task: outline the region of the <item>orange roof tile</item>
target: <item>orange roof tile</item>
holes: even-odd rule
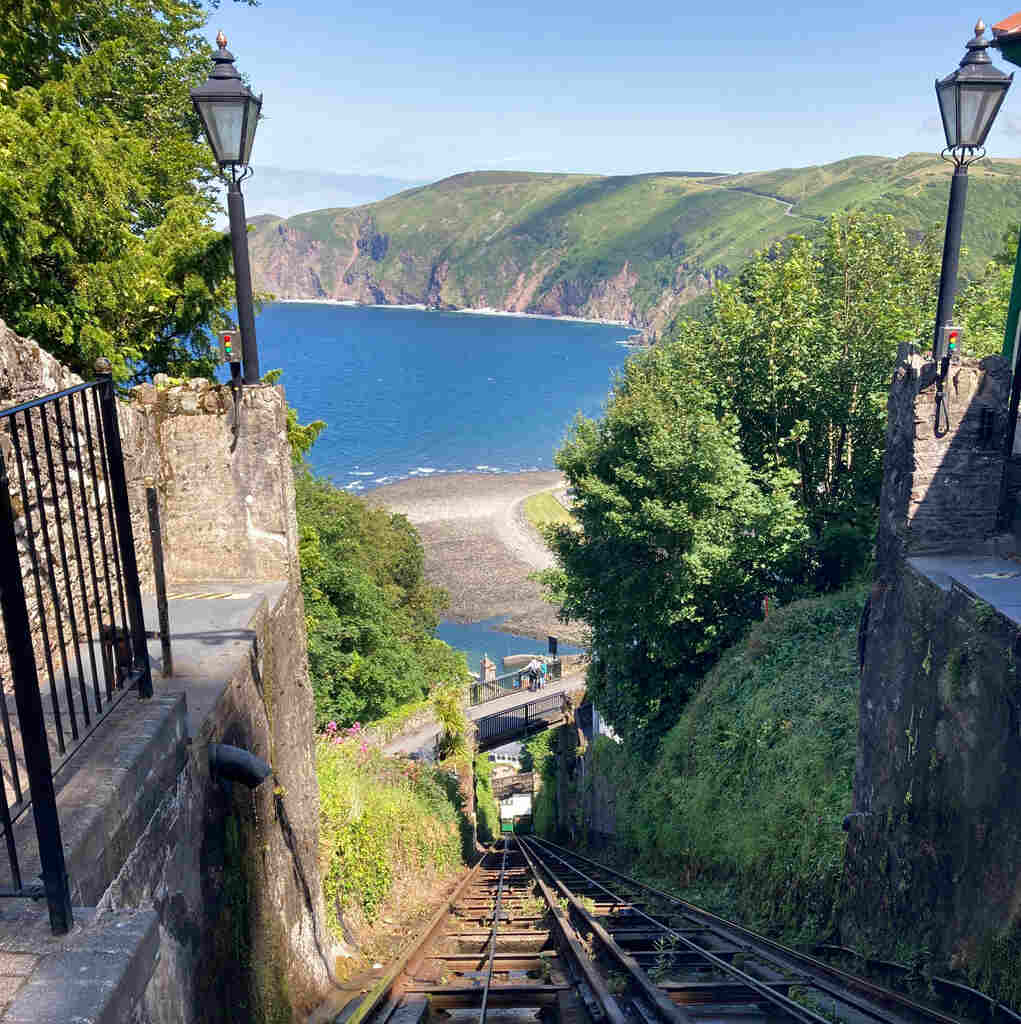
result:
[[[1021,12],[1018,12],[1003,19],[992,26],[993,35],[996,38],[1021,32]]]

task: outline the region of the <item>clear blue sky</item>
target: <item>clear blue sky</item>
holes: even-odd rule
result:
[[[240,68],[265,98],[252,164],[430,180],[461,171],[486,168],[614,173],[693,169],[734,172],[823,163],[858,154],[899,155],[942,148],[933,81],[956,68],[979,15],[989,24],[1014,12],[1015,6],[987,9],[938,0],[906,0],[899,5],[868,0],[814,7],[743,1],[727,4],[560,0],[429,4],[396,0],[386,3],[263,0],[256,9],[226,1],[210,22],[210,38],[222,26]],[[1021,74],[989,137],[990,156],[1021,157]]]

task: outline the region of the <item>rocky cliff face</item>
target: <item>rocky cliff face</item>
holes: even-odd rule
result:
[[[346,238],[344,247],[318,240],[288,221],[277,221],[251,236],[254,284],[258,291],[272,293],[277,299],[352,301],[370,304],[419,304],[443,308],[489,308],[546,315],[579,317],[621,322],[640,328],[661,329],[686,302],[709,291],[713,282],[727,275],[727,268],[719,267],[710,272],[679,262],[670,285],[644,307],[636,295],[639,277],[627,259],[604,277],[591,281],[558,277],[561,261],[555,258],[540,259],[525,268],[507,262],[493,280],[481,281],[462,271],[439,249],[425,257],[403,248],[391,254],[391,239],[368,219]],[[397,273],[382,264],[387,255],[396,255]]]

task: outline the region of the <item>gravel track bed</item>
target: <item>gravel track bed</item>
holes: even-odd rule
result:
[[[581,641],[580,624],[565,625],[557,621],[555,609],[543,600],[540,587],[527,578],[529,573],[554,565],[552,555],[522,514],[525,498],[545,491],[563,489],[564,477],[557,471],[542,471],[511,474],[447,474],[409,479],[375,489],[365,496],[368,501],[408,516],[421,535],[425,551],[425,573],[430,582],[445,588],[451,597],[447,617],[465,624],[506,614],[507,618],[499,629],[544,640],[549,633],[570,641]]]

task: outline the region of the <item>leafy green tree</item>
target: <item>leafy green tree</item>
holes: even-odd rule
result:
[[[721,411],[716,397],[700,381],[684,345],[660,346],[629,362],[613,387],[605,415],[599,422],[579,417],[555,460],[575,492],[573,511],[581,530],[559,525],[546,531],[561,568],[545,574],[545,582],[561,596],[563,616],[587,623],[594,662],[588,677],[591,695],[613,727],[651,752],[659,736],[672,725],[695,681],[742,629],[764,595],[782,592],[790,583],[789,566],[806,538],[804,519],[791,494],[791,472],[783,468],[754,472],[740,450],[737,417]]]
[[[0,65],[8,88],[0,93],[0,317],[80,372],[90,373],[96,355],[107,355],[122,380],[164,370],[175,376],[211,373],[213,362],[207,330],[225,326],[232,299],[229,239],[211,226],[216,206],[211,155],[201,138],[187,91],[206,76],[210,46],[200,33],[207,13],[197,0],[20,0],[0,13]]]
[[[342,725],[375,720],[412,701],[420,700],[438,684],[464,681],[468,671],[463,656],[433,636],[446,594],[424,581],[423,552],[417,533],[404,516],[389,514],[300,469],[295,472],[303,590],[309,641],[309,659],[319,725],[332,720]]]
[[[791,468],[799,480],[799,499],[817,533],[829,522],[865,520],[869,531],[881,484],[889,378],[900,342],[928,344],[931,336],[940,252],[933,236],[917,244],[889,217],[852,213],[829,220],[822,238],[815,242],[795,236],[758,255],[733,283],[720,284],[703,319],[678,321],[668,338],[694,351],[700,375],[722,404],[739,418],[741,449],[755,470]]]
[[[955,318],[964,328],[963,349],[966,354],[978,357],[1001,353],[1013,278],[1013,273],[1021,225],[1012,224],[1003,235],[1003,247],[987,265],[982,276],[969,284],[959,293],[955,307]]]

